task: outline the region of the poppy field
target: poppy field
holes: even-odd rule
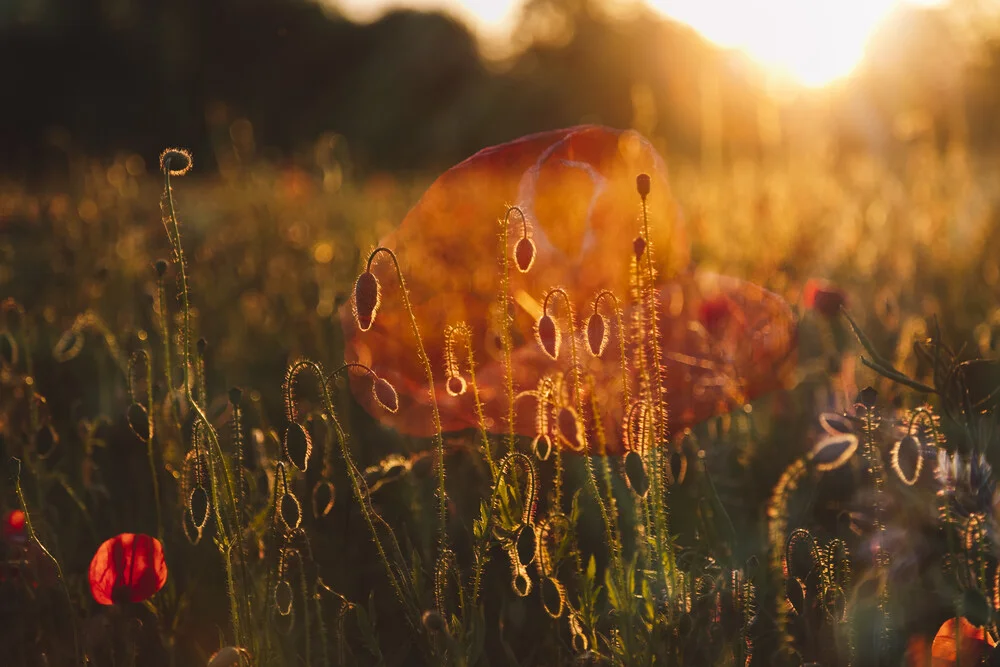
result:
[[[0,639],[3,665],[211,665],[904,665],[916,667],[998,664],[1000,573],[995,477],[1000,399],[1000,234],[995,166],[962,149],[915,142],[891,162],[866,153],[791,152],[782,158],[708,166],[683,161],[635,131],[585,125],[534,134],[483,150],[439,174],[355,177],[340,161],[336,137],[326,136],[294,160],[236,159],[210,172],[186,149],[75,161],[69,181],[53,189],[0,183],[0,453],[6,466],[0,485]]]

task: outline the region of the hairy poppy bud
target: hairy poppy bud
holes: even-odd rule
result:
[[[448,378],[446,384],[446,390],[449,395],[453,397],[459,396],[465,393],[467,385],[463,377],[455,375]]]
[[[596,312],[590,316],[587,326],[587,336],[588,346],[591,352],[596,357],[601,357],[608,341],[607,327],[603,316]]]
[[[636,260],[641,259],[645,251],[647,245],[645,239],[641,236],[637,236],[633,242],[633,248]]]
[[[514,250],[514,255],[517,266],[521,273],[525,273],[529,271],[535,259],[535,247],[533,242],[528,237],[523,237],[517,243]]]
[[[553,360],[557,359],[560,345],[560,338],[557,325],[552,317],[545,313],[539,320],[536,327],[536,336],[538,341],[542,348]]]
[[[187,174],[191,169],[193,165],[193,159],[191,153],[185,149],[177,148],[168,148],[161,153],[160,158],[160,170],[173,176],[181,176]]]
[[[638,193],[644,200],[650,192],[651,182],[649,174],[641,173],[636,178],[636,185]]]
[[[165,274],[169,265],[165,259],[159,259],[155,262],[154,267],[158,277],[162,278]]]
[[[370,271],[364,271],[356,281],[354,292],[354,314],[359,327],[363,331],[370,330],[380,303],[380,285],[374,274]]]
[[[869,386],[860,391],[857,397],[857,402],[870,409],[874,408],[877,398],[877,392],[873,387]]]
[[[396,413],[399,407],[398,395],[393,385],[383,378],[377,378],[373,385],[373,393],[376,400],[381,407],[390,413]]]
[[[558,429],[559,436],[571,451],[579,452],[583,450],[584,445],[581,439],[582,433],[582,428],[577,415],[571,408],[564,407],[559,410],[556,422]]]

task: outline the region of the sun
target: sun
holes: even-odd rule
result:
[[[927,6],[941,4],[945,0],[646,0],[649,5],[664,15],[689,25],[709,40],[723,47],[739,49],[780,76],[786,77],[808,87],[821,87],[849,75],[864,57],[866,44],[874,31],[893,10],[903,4]]]

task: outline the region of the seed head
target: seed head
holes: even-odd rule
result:
[[[446,390],[449,395],[453,397],[459,396],[465,393],[467,384],[463,377],[459,375],[455,375],[448,378],[446,384]]]
[[[378,280],[370,270],[365,270],[356,281],[354,292],[353,310],[356,320],[361,331],[368,331],[372,325],[380,303],[380,286]]]
[[[633,242],[633,248],[636,260],[640,260],[644,253],[647,245],[645,239],[641,236],[637,236]]]
[[[649,195],[651,186],[650,175],[641,172],[636,178],[636,185],[638,193],[643,200]]]
[[[375,381],[373,385],[373,394],[378,404],[385,410],[390,413],[394,413],[398,411],[399,406],[398,395],[393,385],[383,378],[379,377]]]
[[[161,153],[160,158],[160,170],[173,176],[182,176],[188,173],[193,166],[193,159],[191,154],[188,150],[180,148],[168,148]]]
[[[608,333],[604,318],[600,313],[594,312],[589,318],[587,326],[587,338],[589,350],[596,358],[602,355],[608,341]]]
[[[544,314],[538,321],[536,328],[536,337],[544,352],[554,360],[557,359],[560,345],[560,337],[558,327],[554,319],[549,314]]]
[[[155,262],[154,267],[158,277],[161,278],[165,275],[168,265],[167,261],[163,259],[159,259]]]
[[[521,273],[525,273],[529,271],[535,259],[535,246],[531,239],[527,237],[523,237],[517,243],[514,250],[514,257],[518,268]]]

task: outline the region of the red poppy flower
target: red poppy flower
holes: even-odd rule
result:
[[[846,295],[842,290],[826,281],[818,279],[810,279],[804,284],[802,295],[803,304],[807,309],[812,309],[826,317],[831,318],[838,316],[841,308],[846,304]]]
[[[3,523],[3,536],[7,539],[17,539],[23,537],[25,533],[25,526],[26,522],[24,512],[19,509],[15,509],[9,511],[4,518]]]
[[[380,244],[395,251],[435,377],[444,431],[463,430],[478,425],[472,392],[447,392],[446,328],[464,320],[472,329],[477,382],[488,428],[495,433],[506,430],[507,402],[500,341],[500,222],[511,205],[524,212],[509,216],[508,243],[505,250],[512,301],[513,374],[516,390],[535,389],[541,378],[572,368],[565,300],[556,299],[547,307],[563,337],[555,360],[535,339],[544,296],[554,286],[563,287],[575,307],[577,333],[585,330],[595,296],[609,289],[626,308],[627,355],[634,355],[630,269],[637,254],[653,253],[659,294],[657,322],[664,352],[666,400],[674,433],[784,384],[794,363],[794,323],[788,306],[776,296],[746,282],[690,270],[687,231],[670,190],[665,164],[652,145],[636,132],[589,125],[528,136],[497,147],[487,148],[442,174],[412,209],[399,227]],[[341,310],[346,360],[365,363],[398,389],[399,409],[393,415],[379,409],[364,378],[350,378],[357,399],[372,414],[407,435],[428,436],[434,431],[427,380],[418,355],[391,260],[377,258],[372,268],[379,285],[378,308],[363,332],[350,304]],[[624,452],[621,424],[625,412],[617,338],[620,334],[606,300],[601,300],[610,338],[603,355],[595,358],[578,337],[578,361],[592,379],[609,453]],[[519,401],[514,430],[521,435],[536,436],[536,406]],[[638,175],[648,208],[649,238],[643,232]],[[633,364],[629,380],[633,397],[639,380]],[[466,351],[457,348],[459,369],[466,368]],[[590,413],[581,417],[591,432],[596,425]],[[726,303],[717,313],[706,302]],[[700,323],[708,307],[711,327]]]
[[[124,533],[106,541],[99,547],[92,560],[89,571],[89,578],[92,595],[99,604],[108,605],[125,602],[137,603],[146,600],[162,588],[167,578],[167,570],[162,545],[156,538],[143,534]]]
[[[956,667],[960,665],[979,665],[981,660],[995,644],[992,639],[981,626],[975,626],[964,617],[957,617],[945,621],[938,630],[930,648],[930,660],[927,661],[926,640],[921,637],[911,638],[907,653],[908,667]]]

